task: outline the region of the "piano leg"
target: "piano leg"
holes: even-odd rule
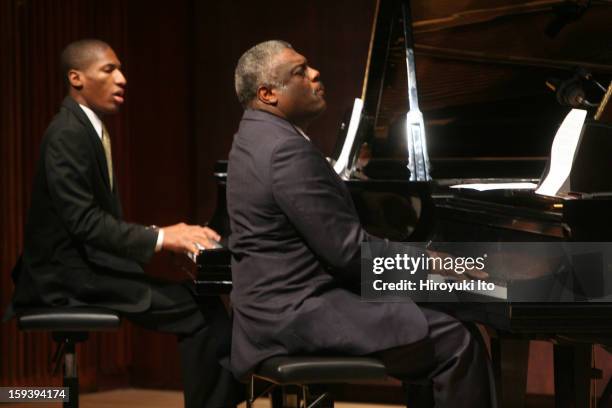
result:
[[[554,371],[555,393],[555,408],[587,408],[594,405],[594,401],[591,401],[592,354],[592,344],[566,344],[560,345],[554,345]]]
[[[491,339],[491,347],[493,367],[495,377],[497,394],[500,408],[509,408],[524,407],[525,403],[527,376],[529,349],[529,340],[503,337],[495,337]]]

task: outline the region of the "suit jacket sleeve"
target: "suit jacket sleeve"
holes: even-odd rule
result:
[[[273,192],[276,202],[312,250],[327,264],[336,268],[346,268],[352,263],[359,260],[360,244],[371,239],[362,228],[352,202],[345,192],[336,175],[319,152],[306,141],[299,138],[292,138],[281,143],[272,152],[271,165]]]
[[[96,164],[95,154],[88,141],[82,134],[75,130],[63,129],[49,137],[44,154],[49,193],[55,208],[69,233],[82,244],[125,258],[140,262],[147,262],[153,254],[158,232],[140,225],[123,222],[102,209],[94,194],[93,177]]]

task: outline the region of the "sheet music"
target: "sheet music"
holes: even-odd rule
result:
[[[568,180],[579,143],[587,113],[587,110],[577,109],[572,109],[566,117],[556,133],[551,149],[550,164],[549,170],[540,186],[536,191],[537,194],[549,196],[556,196],[569,190]]]
[[[531,190],[536,188],[538,184],[526,182],[512,182],[510,183],[482,183],[462,184],[450,186],[450,188],[463,189],[471,189],[479,191],[484,191],[505,189],[508,190],[524,189]]]

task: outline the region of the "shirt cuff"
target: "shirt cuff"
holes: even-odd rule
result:
[[[161,251],[163,244],[164,237],[164,233],[163,229],[158,229],[158,233],[157,240],[155,248],[155,252],[157,252]]]

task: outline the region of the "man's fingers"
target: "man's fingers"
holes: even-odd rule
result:
[[[191,239],[195,242],[208,249],[211,248],[218,246],[218,241],[215,239],[205,235],[200,232],[196,232],[198,233],[192,235]]]
[[[191,225],[180,223],[164,228],[164,237],[163,248],[169,250],[176,252],[188,252],[198,254],[200,250],[220,247],[218,242],[221,238],[217,232],[207,227],[203,227],[198,225]]]
[[[218,247],[218,243],[216,241],[209,239],[205,238],[197,241],[197,245],[195,246],[199,246],[200,249],[210,249]]]
[[[186,252],[188,252],[192,253],[196,255],[199,254],[199,250],[195,242],[190,242],[192,243],[186,243],[185,246]]]
[[[470,278],[480,280],[484,280],[488,278],[489,276],[490,275],[486,272],[481,270],[475,270],[477,269],[466,272],[466,273]]]
[[[219,241],[221,238],[221,236],[213,230],[207,227],[193,226],[189,226],[189,234],[195,239],[201,239]]]
[[[221,240],[221,236],[215,231],[208,227],[203,227],[203,231],[207,238],[217,241]]]

